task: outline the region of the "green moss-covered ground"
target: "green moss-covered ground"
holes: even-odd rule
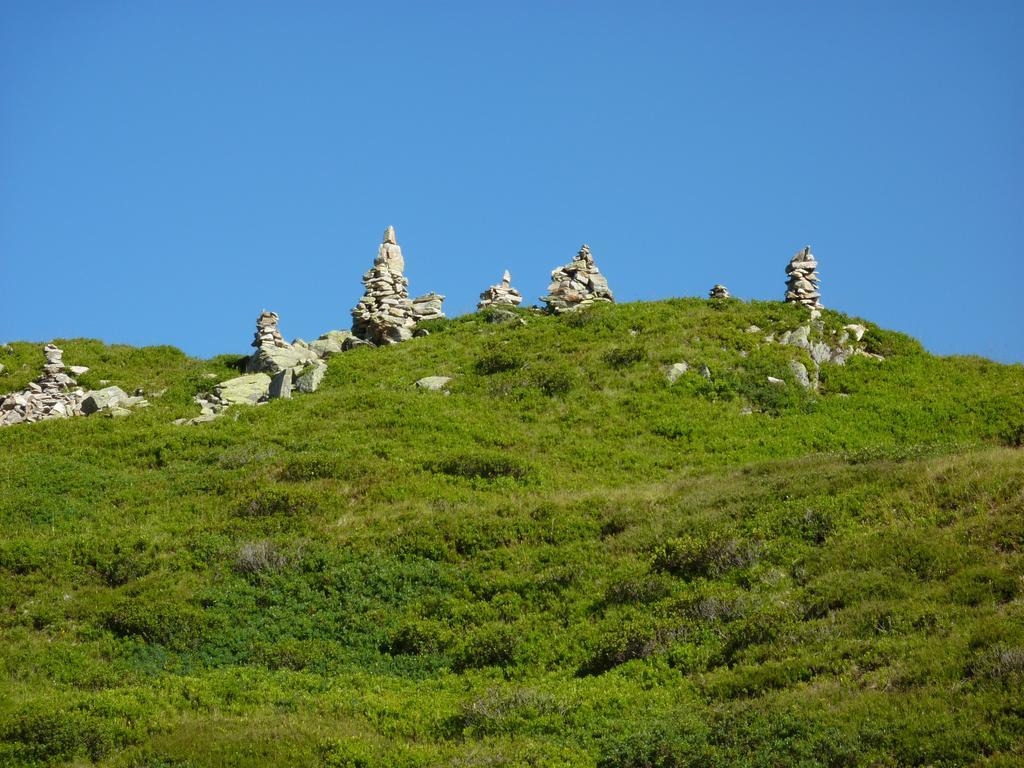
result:
[[[607,307],[559,318],[523,312],[526,326],[496,324],[479,315],[432,323],[430,336],[390,348],[357,350],[333,357],[320,392],[229,413],[209,425],[173,426],[172,419],[198,414],[191,396],[234,374],[237,357],[192,360],[170,347],[134,349],[85,340],[60,340],[67,363],[91,367],[81,382],[145,388],[153,405],[124,419],[93,417],[0,429],[0,764],[142,767],[273,766],[1005,766],[1024,764],[1024,369],[975,358],[936,358],[907,337],[868,325],[866,348],[887,358],[823,367],[818,394],[796,387],[787,363],[807,353],[763,340],[806,321],[804,313],[783,304],[674,300]],[[39,344],[18,344],[1,353],[0,393],[23,387],[43,366]],[[449,395],[417,391],[412,382],[436,374],[453,376]],[[663,367],[683,359],[692,370],[670,387]],[[826,311],[827,333],[851,319]]]

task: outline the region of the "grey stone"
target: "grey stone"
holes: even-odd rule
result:
[[[123,390],[116,386],[111,386],[98,390],[92,391],[82,402],[81,408],[84,414],[92,414],[104,409],[116,407],[123,401],[130,397]]]
[[[861,341],[867,329],[865,326],[858,324],[849,324],[844,327],[844,329],[853,335],[855,341]]]
[[[292,391],[293,371],[289,369],[277,373],[272,377],[268,392],[269,399],[290,399]]]
[[[300,367],[319,359],[317,355],[313,350],[288,345],[280,346],[265,344],[257,349],[255,353],[247,359],[245,371],[250,374],[259,373],[275,374],[283,370]]]
[[[705,364],[700,367],[700,375],[708,381],[710,382],[712,379],[712,375],[709,367]]]
[[[666,372],[666,378],[671,385],[687,372],[689,367],[686,362],[679,362],[671,365]]]
[[[805,389],[811,389],[811,384],[807,369],[803,364],[797,361],[790,361],[789,366],[794,378],[799,385]]]
[[[785,380],[772,376],[768,376],[767,379],[768,383],[775,385],[780,385],[785,386]]]
[[[429,376],[421,379],[415,382],[415,387],[430,391],[438,391],[443,390],[452,379],[446,376]]]
[[[227,405],[254,405],[266,396],[270,387],[271,377],[265,373],[259,372],[236,377],[220,383],[215,387],[215,391],[220,400]]]
[[[82,375],[88,373],[90,369],[85,366],[71,366],[67,369],[75,376]],[[2,366],[0,366],[0,370],[2,370]]]
[[[317,360],[311,365],[305,368],[301,374],[296,378],[296,387],[300,392],[307,393],[315,392],[319,387],[326,373],[328,366],[324,362]]]

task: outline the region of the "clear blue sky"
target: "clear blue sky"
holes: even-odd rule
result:
[[[549,273],[588,242],[620,301],[703,295],[718,281],[743,298],[782,299],[785,263],[807,243],[821,261],[824,304],[911,333],[937,354],[972,353],[1024,362],[1024,2],[447,2],[79,1],[5,0],[0,12],[0,340],[82,336],[135,344],[170,343],[198,355],[246,351],[260,309],[277,310],[287,338],[346,327],[385,226],[395,224],[414,294],[442,291],[449,315],[472,311],[479,292],[511,268],[514,283],[532,301],[544,293]]]

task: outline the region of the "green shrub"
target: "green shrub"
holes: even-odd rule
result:
[[[289,560],[276,544],[268,540],[261,540],[243,544],[239,549],[234,558],[233,567],[237,573],[245,575],[255,575],[280,571],[288,565]]]
[[[604,354],[603,358],[606,363],[613,368],[618,369],[623,369],[641,361],[646,357],[646,351],[644,347],[637,345],[627,347],[617,348],[610,350]]]
[[[600,674],[632,660],[644,659],[665,651],[671,643],[686,636],[686,628],[680,623],[659,623],[648,617],[637,617],[627,621],[619,622],[602,633],[593,645],[590,655],[580,669],[582,675],[595,675]]]
[[[531,378],[534,386],[547,396],[554,397],[562,396],[569,393],[576,384],[576,374],[569,368],[564,366],[548,365],[546,366],[537,366],[531,373]]]
[[[521,637],[514,627],[503,624],[489,624],[469,632],[454,650],[454,667],[456,671],[463,671],[467,669],[511,665],[516,661],[518,652],[521,647]]]
[[[516,370],[522,367],[524,362],[521,356],[507,349],[499,349],[477,359],[473,365],[474,371],[481,375],[487,375]]]
[[[496,454],[456,454],[445,458],[428,462],[426,468],[432,472],[459,478],[492,480],[504,478],[520,481],[528,479],[531,473],[528,467],[507,456]]]
[[[279,476],[281,480],[294,482],[336,478],[340,476],[339,459],[329,455],[301,455],[290,460],[281,468]]]
[[[249,493],[237,509],[237,515],[244,517],[295,516],[316,512],[319,503],[312,494],[299,490],[271,487],[264,487]]]
[[[756,543],[744,542],[721,534],[715,533],[699,539],[691,536],[686,536],[670,540],[656,551],[653,562],[654,569],[687,579],[700,578],[714,578],[734,569],[748,567],[757,561],[759,548]]]

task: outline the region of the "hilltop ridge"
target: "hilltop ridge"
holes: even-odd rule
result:
[[[1012,765],[1024,756],[1019,693],[1024,676],[1022,513],[1024,506],[1024,369],[971,357],[935,358],[909,337],[827,309],[811,327],[806,308],[777,302],[674,299],[653,303],[603,304],[557,317],[512,307],[422,323],[429,336],[331,355],[316,393],[228,411],[217,420],[186,428],[171,421],[196,415],[194,399],[245,368],[241,354],[197,361],[168,346],[138,349],[84,340],[57,340],[68,363],[89,368],[79,381],[143,391],[151,406],[123,419],[88,417],[0,430],[0,591],[7,609],[0,624],[0,760],[13,765],[191,766],[498,765],[629,766],[734,765]],[[12,343],[0,391],[14,391],[40,375],[44,361],[37,345]],[[417,380],[450,377],[442,392],[417,389]]]

